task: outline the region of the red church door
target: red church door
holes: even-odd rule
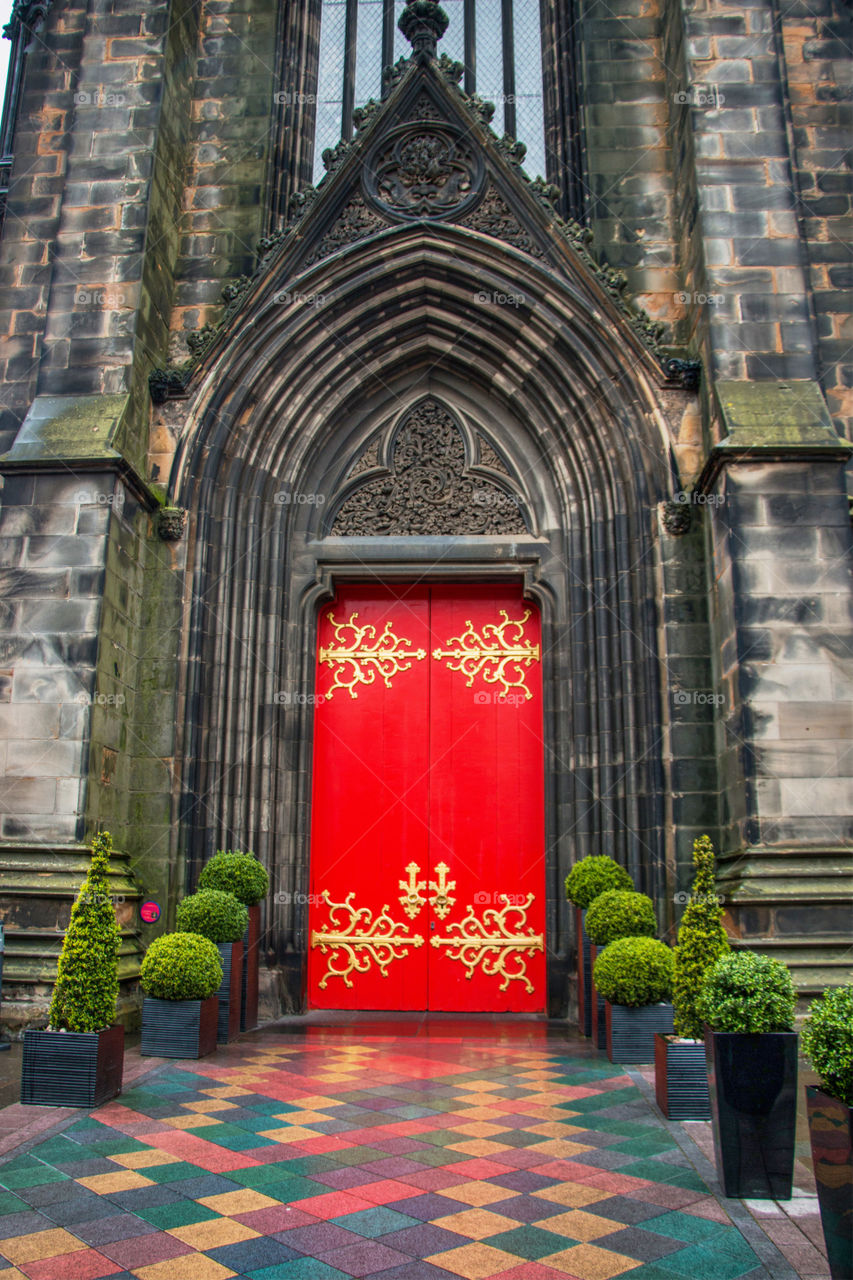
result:
[[[334,604],[322,608],[319,622],[313,787],[309,967],[309,1002],[313,1007],[368,1010],[543,1011],[545,1002],[544,803],[540,625],[537,611],[514,585],[367,586],[342,587]]]

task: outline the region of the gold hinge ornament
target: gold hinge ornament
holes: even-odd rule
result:
[[[440,862],[435,869],[437,880],[430,880],[429,889],[433,896],[428,900],[439,918],[444,919],[447,915],[456,901],[455,897],[450,896],[450,891],[456,888],[456,880],[446,880],[447,875],[450,870],[446,863]]]
[[[321,897],[329,907],[329,922],[325,928],[311,931],[311,947],[316,947],[329,956],[326,973],[318,984],[324,990],[331,977],[341,977],[348,988],[353,988],[352,973],[364,974],[376,963],[382,977],[388,977],[388,967],[393,960],[406,957],[408,947],[420,948],[425,940],[420,934],[408,935],[406,925],[394,921],[388,914],[388,904],[383,905],[380,914],[373,921],[371,909],[365,907],[357,908],[351,903],[356,893],[350,892],[343,903],[332,903],[328,890],[323,890]],[[339,923],[338,912],[348,912],[349,922]]]
[[[472,687],[476,675],[482,675],[484,682],[491,685],[501,684],[503,697],[508,695],[511,689],[521,690],[527,701],[534,696],[525,683],[525,668],[540,660],[540,646],[523,638],[525,624],[532,611],[526,610],[521,620],[509,620],[506,610],[499,610],[504,622],[484,624],[481,635],[474,630],[471,620],[467,620],[465,629],[459,636],[448,638],[447,645],[456,647],[444,649],[437,648],[432,651],[433,659],[449,659],[447,665],[450,670],[458,671],[467,677],[467,686]],[[515,635],[507,636],[508,628],[515,628]]]
[[[403,907],[405,913],[410,919],[414,919],[426,903],[426,899],[422,897],[420,891],[426,887],[426,880],[417,881],[417,876],[420,869],[415,862],[410,862],[405,869],[408,874],[408,881],[402,879],[398,880],[398,887],[405,892],[397,899]]]
[[[336,669],[334,682],[324,697],[330,700],[336,688],[347,689],[352,699],[358,696],[356,685],[372,686],[378,672],[388,689],[392,676],[410,669],[412,662],[427,657],[424,649],[412,650],[410,640],[394,635],[392,621],[387,622],[380,636],[376,639],[376,629],[372,624],[356,625],[358,613],[352,613],[347,622],[336,623],[331,611],[327,616],[335,632],[335,644],[320,648],[319,661]],[[342,634],[348,631],[353,635],[348,639]]]
[[[535,933],[533,929],[522,932],[527,920],[527,911],[534,900],[534,894],[528,894],[525,903],[511,903],[507,895],[498,895],[498,900],[505,903],[502,909],[486,908],[482,921],[476,918],[473,906],[469,905],[463,921],[447,925],[448,933],[456,932],[458,936],[432,937],[431,944],[435,948],[448,947],[446,954],[449,959],[461,962],[466,968],[466,978],[471,979],[477,966],[487,977],[498,976],[503,979],[499,990],[506,991],[511,980],[524,981],[527,992],[533,992],[533,985],[527,975],[526,958],[544,950],[544,935]],[[507,916],[513,912],[519,917],[514,929],[509,926]],[[507,965],[511,960],[514,971],[507,970]]]

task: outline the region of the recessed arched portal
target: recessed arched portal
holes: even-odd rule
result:
[[[541,616],[544,831],[545,960],[549,1011],[564,1009],[572,934],[561,883],[577,856],[608,851],[629,867],[639,886],[661,899],[666,894],[655,593],[655,508],[665,494],[667,447],[651,369],[569,285],[557,282],[539,262],[477,233],[435,223],[383,232],[309,268],[289,293],[312,301],[283,307],[269,293],[212,364],[194,402],[175,466],[174,490],[193,515],[187,607],[185,830],[191,867],[219,846],[253,846],[271,869],[275,896],[268,918],[269,959],[278,973],[284,1007],[304,1008],[309,931],[311,796],[318,628],[321,611],[347,583],[511,583]],[[396,484],[394,436],[407,412],[427,399],[442,405],[460,433],[460,478],[509,511],[511,520],[476,528],[462,518],[404,529],[352,515],[369,482]],[[523,297],[523,305],[483,307],[484,281],[497,297]]]

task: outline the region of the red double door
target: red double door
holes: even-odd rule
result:
[[[333,605],[323,607],[319,618],[314,752],[309,923],[309,1004],[323,1008],[375,1010],[541,1011],[545,1004],[544,825],[541,642],[538,612],[515,585],[365,586],[342,587]]]

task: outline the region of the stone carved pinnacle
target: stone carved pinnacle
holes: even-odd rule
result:
[[[408,0],[398,20],[399,29],[412,45],[415,56],[422,53],[434,59],[437,55],[437,44],[445,32],[449,24],[449,18],[443,9],[433,0]]]

